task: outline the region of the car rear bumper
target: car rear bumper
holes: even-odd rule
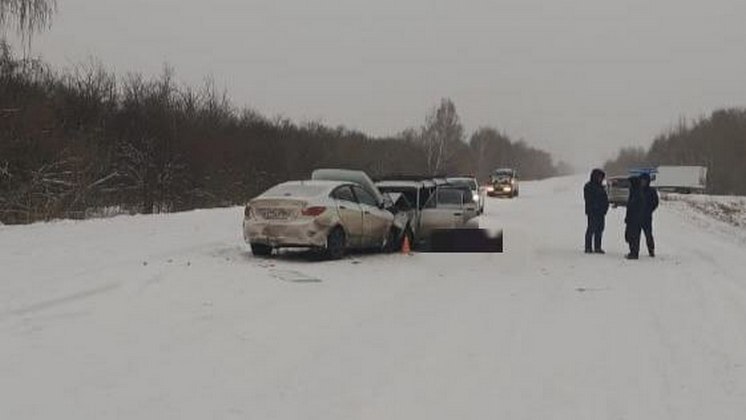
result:
[[[276,247],[325,247],[330,227],[319,224],[316,220],[305,221],[277,222],[256,221],[244,220],[243,227],[244,240],[248,243],[256,243]]]

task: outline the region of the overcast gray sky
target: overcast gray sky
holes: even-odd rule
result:
[[[468,131],[484,125],[494,126],[581,167],[597,164],[624,145],[645,145],[657,133],[675,124],[681,116],[695,117],[719,107],[746,105],[746,0],[485,0],[467,1],[413,0],[59,0],[59,12],[50,31],[35,38],[32,50],[54,64],[71,65],[93,55],[116,72],[159,73],[165,61],[174,67],[180,80],[195,85],[211,74],[219,87],[225,87],[236,104],[249,106],[269,115],[281,114],[299,120],[322,120],[332,125],[342,124],[376,135],[392,134],[420,123],[441,97],[452,97]]]

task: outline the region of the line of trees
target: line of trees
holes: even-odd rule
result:
[[[375,138],[341,127],[330,127],[317,122],[298,124],[282,118],[269,119],[252,110],[235,108],[225,95],[208,82],[199,89],[179,85],[168,67],[159,77],[147,78],[135,73],[119,78],[95,62],[64,72],[56,72],[37,59],[16,59],[7,44],[0,42],[0,223],[24,223],[61,217],[82,218],[106,209],[136,213],[162,212],[238,204],[280,181],[306,178],[317,167],[343,167],[363,170],[374,176],[397,174],[474,173],[484,177],[497,166],[515,167],[527,178],[540,178],[557,174],[550,155],[488,128],[477,130],[468,142],[453,102],[447,99],[433,109],[422,127],[388,138]]]
[[[712,194],[735,195],[746,195],[746,109],[733,108],[715,111],[708,117],[701,118],[692,124],[683,121],[676,127],[656,137],[649,148],[623,148],[616,158],[606,163],[606,168],[610,173],[623,174],[632,166],[685,165],[708,166],[708,189]]]

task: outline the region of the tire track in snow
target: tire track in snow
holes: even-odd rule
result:
[[[43,301],[13,310],[8,313],[10,315],[22,316],[23,315],[31,314],[60,306],[87,300],[98,295],[108,293],[117,289],[120,287],[119,283],[112,283],[56,298]]]

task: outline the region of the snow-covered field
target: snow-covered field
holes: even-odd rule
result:
[[[506,253],[489,255],[359,255],[337,262],[315,262],[293,255],[267,260],[250,257],[241,239],[241,208],[152,216],[124,216],[100,220],[0,227],[0,419],[204,418],[284,419],[742,419],[746,414],[746,243],[742,231],[711,218],[706,224],[695,210],[664,201],[655,221],[659,258],[623,261],[622,209],[613,210],[607,220],[606,255],[582,254],[584,222],[581,191],[584,177],[571,177],[524,184],[517,200],[489,199],[482,226],[504,228]]]

